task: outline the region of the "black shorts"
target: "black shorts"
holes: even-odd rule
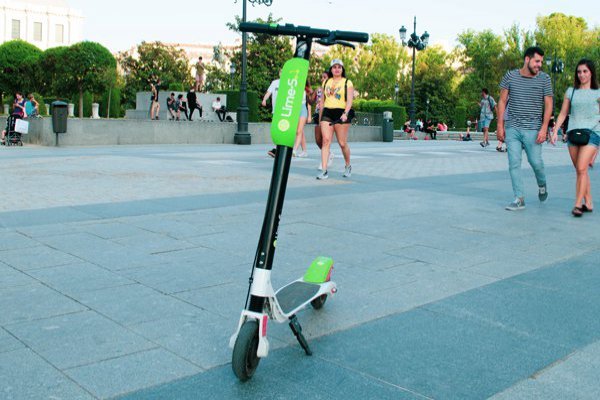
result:
[[[333,123],[337,122],[339,123],[342,116],[345,110],[343,109],[332,109],[324,108],[321,120],[322,121]],[[355,112],[352,108],[347,114],[347,118],[345,123],[349,124],[355,116]]]
[[[340,119],[343,113],[344,113],[344,109],[342,108],[337,109],[339,108],[334,109],[324,108],[322,114],[321,121],[330,122],[334,122]]]

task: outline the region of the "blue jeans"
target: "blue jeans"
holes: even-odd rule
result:
[[[538,134],[538,130],[526,130],[514,128],[507,128],[505,141],[507,146],[509,166],[509,171],[511,178],[513,190],[515,197],[524,198],[523,182],[521,166],[522,160],[522,151],[525,150],[528,161],[534,172],[539,187],[546,185],[546,179],[544,169],[544,164],[542,158],[542,144],[537,144],[536,139]]]

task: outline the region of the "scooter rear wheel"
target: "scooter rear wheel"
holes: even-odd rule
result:
[[[259,343],[258,332],[258,322],[255,320],[246,320],[240,330],[234,346],[232,357],[232,367],[235,374],[240,381],[246,381],[252,377],[259,363],[260,359],[257,355],[258,343]]]
[[[324,294],[320,296],[311,301],[311,304],[313,308],[317,310],[322,308],[325,303],[327,299],[327,294]]]

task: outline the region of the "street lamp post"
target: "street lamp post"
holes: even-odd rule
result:
[[[552,81],[553,95],[553,114],[555,114],[556,106],[556,74],[562,74],[564,71],[564,63],[561,59],[556,56],[552,57],[548,56],[546,60],[546,65],[550,68]]]
[[[242,32],[242,57],[240,95],[240,100],[237,115],[237,131],[234,136],[234,143],[247,145],[251,144],[251,137],[248,131],[248,127],[249,111],[247,97],[247,82],[246,78],[247,70],[247,56],[246,52],[247,40],[247,32]],[[254,4],[263,4],[268,6],[272,6],[272,0],[247,0]],[[246,0],[242,0],[243,6],[242,22],[246,22]]]
[[[394,90],[395,94],[395,100],[396,104],[398,104],[399,88],[399,84],[397,83],[396,82]]]
[[[426,100],[426,114],[425,123],[429,122],[428,121],[428,114],[430,101],[428,97]]]
[[[234,84],[233,85],[234,80],[234,76],[236,71],[236,66],[234,62],[233,61],[230,65],[230,84],[231,90],[233,90]]]
[[[402,43],[403,46],[407,46],[413,49],[412,56],[412,63],[411,86],[411,92],[410,115],[411,127],[414,128],[415,126],[415,108],[414,85],[415,59],[416,51],[420,51],[426,48],[428,44],[429,39],[429,35],[426,30],[419,38],[416,32],[416,15],[414,18],[414,32],[410,35],[410,39],[406,42],[407,29],[403,26],[399,30]]]

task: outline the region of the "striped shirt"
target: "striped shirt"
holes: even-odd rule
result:
[[[526,77],[521,75],[518,69],[507,72],[500,83],[500,88],[509,90],[508,109],[508,119],[506,124],[508,128],[518,128],[528,130],[540,130],[543,118],[544,100],[546,96],[553,96],[551,81],[550,76],[543,72],[539,72],[535,77]]]

